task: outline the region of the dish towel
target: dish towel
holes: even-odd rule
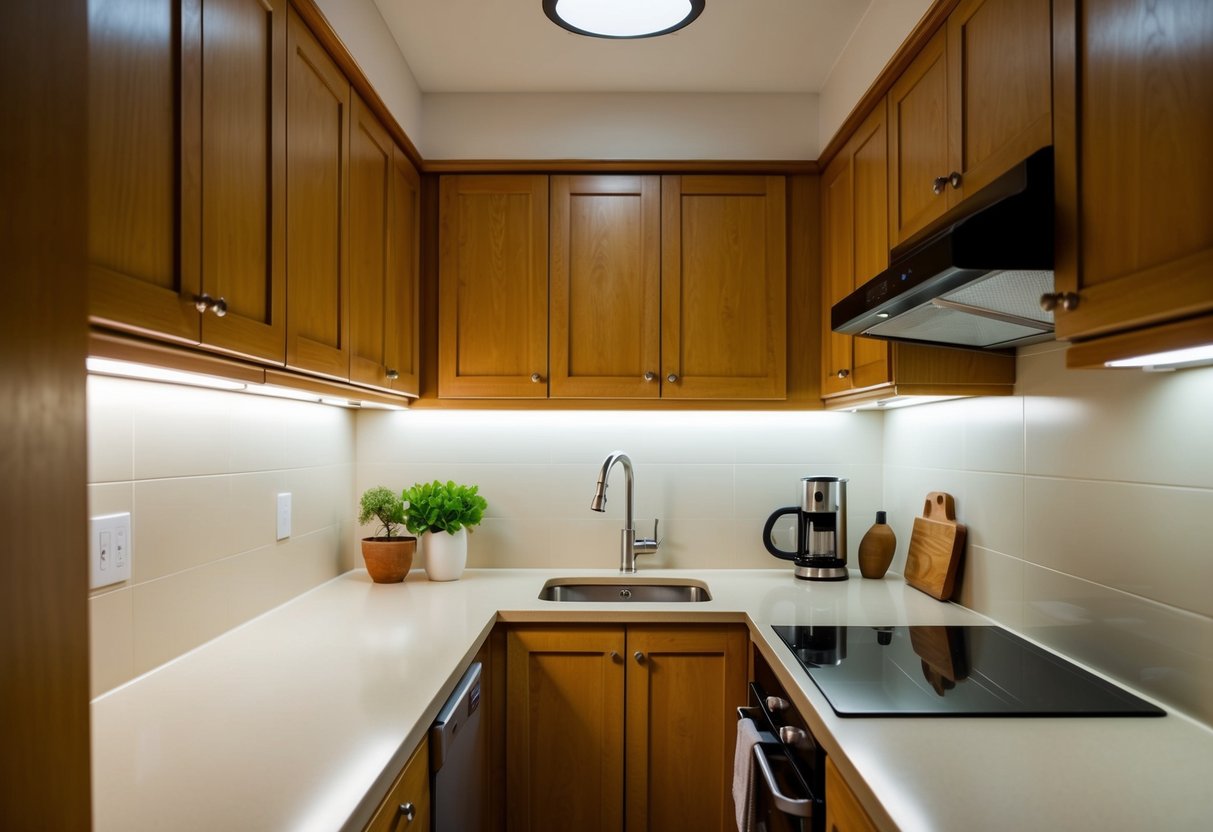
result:
[[[754,770],[754,748],[760,741],[760,736],[757,728],[752,719],[743,718],[738,721],[737,737],[735,753],[733,785],[732,789],[736,812],[737,829],[741,832],[751,832],[755,829]]]

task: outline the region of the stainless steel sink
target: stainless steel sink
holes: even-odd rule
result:
[[[596,578],[575,577],[552,579],[546,582],[538,596],[540,600],[564,602],[709,602],[712,598],[706,583],[691,579],[657,578]]]

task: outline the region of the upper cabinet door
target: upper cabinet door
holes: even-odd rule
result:
[[[441,178],[439,213],[439,396],[446,397],[546,398],[548,391],[548,178],[542,175],[460,175]]]
[[[202,200],[201,252],[202,292],[217,304],[202,316],[201,341],[211,347],[281,364],[285,354],[285,244],[286,0],[205,0],[202,18],[202,133],[200,170],[186,164],[185,179],[200,177]]]
[[[1055,310],[1056,336],[1068,340],[1083,339],[1201,315],[1213,310],[1213,95],[1213,5],[1205,0],[1165,0],[1140,4],[1125,0],[1057,0],[1054,7],[1057,35],[1057,175],[1059,238],[1055,276],[1056,290],[1078,295],[1075,308]],[[1211,322],[1206,318],[1203,332],[1142,332],[1129,355],[1205,343]],[[1077,119],[1059,117],[1073,111]]]
[[[199,137],[199,84],[188,71],[200,58],[200,9],[198,1],[89,0],[89,311],[92,321],[197,344],[200,322],[194,303],[200,287],[197,182],[180,176],[184,148],[196,154]]]
[[[553,176],[551,180],[550,303],[551,373],[551,397],[656,398],[660,393],[660,291],[661,247],[660,178],[656,176]]]
[[[889,201],[889,243],[894,246],[908,238],[944,213],[948,207],[947,184],[949,171],[947,95],[948,87],[948,63],[946,32],[941,31],[932,38],[891,88],[888,95]]]
[[[287,366],[341,379],[349,377],[347,244],[349,83],[292,7],[289,15],[287,51],[287,283]]]
[[[420,177],[399,145],[393,147],[388,234],[388,279],[385,323],[386,335],[387,377],[392,391],[414,395],[419,394],[420,360],[419,311],[420,305],[420,212],[421,188]]]
[[[822,221],[823,345],[822,397],[849,391],[853,388],[853,336],[831,330],[831,307],[853,291],[854,218],[853,201],[853,162],[848,145],[839,152],[827,167],[821,178]]]
[[[964,196],[975,192],[1036,150],[1052,144],[1051,0],[963,0],[947,20],[948,98],[950,157],[949,172],[961,173],[959,184],[947,189],[949,205],[957,204]]]
[[[676,399],[780,399],[786,396],[786,231],[785,178],[780,176],[664,176],[662,183],[662,397]]]

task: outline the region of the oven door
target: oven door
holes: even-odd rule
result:
[[[825,829],[824,794],[824,752],[817,745],[790,703],[781,697],[767,696],[758,683],[750,683],[750,706],[738,709],[739,718],[753,719],[762,741],[754,747],[755,832],[821,832]]]

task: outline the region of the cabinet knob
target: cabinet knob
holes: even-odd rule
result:
[[[678,380],[678,375],[674,373],[669,373],[666,380],[670,383],[676,383]]]
[[[214,303],[214,300],[206,293],[195,296],[194,303],[196,310],[200,313],[204,313],[210,309]]]
[[[850,370],[845,368],[837,371],[836,374],[837,378],[842,379],[847,378],[850,374]]]
[[[388,369],[385,374],[387,379],[393,381],[399,379],[399,374],[397,370],[393,369]]]
[[[953,189],[958,189],[961,187],[963,179],[961,173],[954,171],[947,176],[947,181]]]
[[[414,820],[416,812],[414,804],[410,802],[400,804],[398,808],[398,815],[404,817],[407,823],[410,823]]]
[[[609,658],[613,661],[618,661],[620,657],[617,651],[611,650],[608,654]]]
[[[532,383],[538,383],[542,382],[543,378],[540,373],[536,372],[531,374],[530,379]]]
[[[1062,293],[1047,293],[1041,296],[1040,301],[1041,308],[1045,311],[1053,311],[1059,307],[1066,311],[1072,311],[1077,308],[1080,298],[1078,294],[1070,292]]]
[[[949,177],[945,176],[934,178],[932,185],[932,192],[937,195],[939,195],[943,193],[949,183]]]
[[[640,651],[636,651],[634,654],[634,658],[637,663],[643,663],[645,660],[645,655]]]
[[[643,379],[646,382],[652,382],[656,380],[657,376],[654,372],[650,371],[644,374]]]
[[[211,311],[218,317],[224,317],[227,313],[227,306],[225,298],[221,297],[212,304]]]

